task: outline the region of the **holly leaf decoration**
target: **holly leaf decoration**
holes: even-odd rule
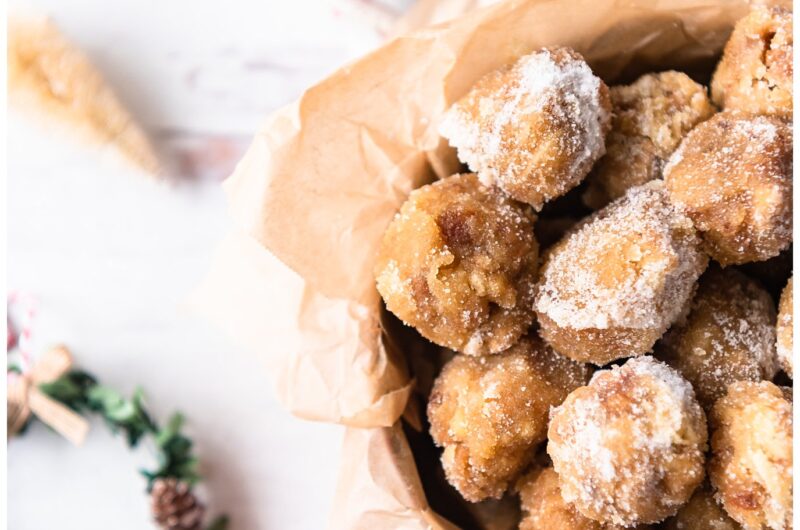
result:
[[[39,384],[40,389],[48,396],[80,413],[92,412],[100,415],[114,433],[123,432],[130,447],[134,447],[146,436],[151,436],[156,449],[158,465],[154,470],[140,470],[141,474],[147,479],[147,492],[151,491],[155,480],[161,478],[175,478],[192,486],[202,480],[198,470],[198,458],[192,454],[192,440],[182,433],[185,420],[183,414],[174,413],[162,429],[146,410],[144,395],[141,389],[137,388],[130,399],[126,398],[114,389],[99,384],[93,376],[83,371],[74,370],[49,383]],[[223,515],[214,520],[206,530],[226,530],[228,523],[228,517]]]
[[[80,413],[91,409],[87,397],[89,389],[97,385],[96,379],[86,372],[75,370],[67,373],[52,382],[39,384],[39,387],[41,391],[53,399],[60,402],[74,410]]]
[[[162,448],[169,444],[171,440],[180,435],[180,430],[184,423],[185,419],[181,413],[175,413],[169,420],[166,426],[158,431],[155,435],[154,441],[158,447]]]
[[[180,413],[176,413],[170,418],[165,427],[156,432],[154,440],[159,450],[159,467],[152,471],[142,470],[142,474],[148,479],[148,489],[152,489],[152,484],[156,479],[173,477],[193,485],[200,481],[200,476],[197,469],[198,460],[192,453],[192,441],[180,432],[184,422],[184,418]]]
[[[148,433],[153,433],[157,431],[157,427],[153,421],[144,409],[141,389],[136,390],[132,399],[126,399],[114,389],[100,385],[96,385],[88,389],[87,398],[88,404],[90,409],[101,414],[114,433],[122,431],[126,436],[129,447],[135,447],[144,435]]]

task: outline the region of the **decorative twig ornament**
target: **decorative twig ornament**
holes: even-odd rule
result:
[[[147,491],[150,496],[152,514],[156,523],[165,530],[224,530],[227,526],[228,516],[218,516],[208,526],[204,526],[205,508],[192,489],[201,479],[198,470],[198,459],[193,453],[191,439],[182,433],[183,415],[176,413],[161,427],[146,409],[142,390],[137,389],[129,399],[111,388],[101,385],[94,376],[84,371],[73,369],[72,355],[64,345],[51,348],[35,362],[32,361],[31,348],[32,324],[37,302],[33,297],[13,292],[8,301],[9,327],[7,342],[10,361],[8,365],[7,424],[9,437],[22,434],[27,424],[35,417],[75,444],[81,444],[88,431],[88,423],[82,414],[93,413],[101,416],[113,433],[123,433],[130,448],[136,447],[143,438],[149,438],[155,448],[158,466],[154,469],[139,471],[147,479]],[[20,326],[15,325],[13,314],[21,314]]]
[[[69,371],[72,365],[72,356],[65,346],[57,346],[47,351],[31,370],[21,373],[12,372],[8,374],[7,423],[9,437],[18,433],[27,422],[33,413],[37,418],[76,445],[82,444],[89,430],[89,423],[76,412],[42,392],[39,387],[40,384],[51,383]]]
[[[8,17],[8,103],[49,124],[62,128],[65,134],[79,137],[93,144],[112,146],[127,160],[151,175],[160,173],[160,163],[146,135],[85,55],[68,41],[50,20],[41,16],[19,14]]]

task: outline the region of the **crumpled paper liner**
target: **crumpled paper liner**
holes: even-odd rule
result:
[[[485,530],[511,530],[517,528],[520,516],[519,503],[509,496],[501,500],[490,500],[475,504],[464,501],[457,492],[447,485],[442,468],[438,463],[439,455],[426,433],[403,428],[399,422],[392,427],[368,429],[348,428],[345,435],[339,481],[334,498],[331,527],[365,530],[389,528],[450,530],[460,528],[481,528]]]
[[[187,303],[237,340],[260,355],[272,377],[279,400],[294,414],[306,419],[339,423],[359,427],[391,426],[403,412],[413,387],[404,362],[392,341],[379,339],[382,332],[377,294],[365,303],[327,297],[311,287],[250,236],[233,232],[222,243],[215,253],[208,276]]]
[[[391,427],[368,429],[348,428],[345,435],[340,472],[340,478],[334,498],[332,515],[333,527],[357,530],[369,530],[387,528],[428,528],[446,530],[454,530],[458,528],[432,511],[427,501],[411,450],[399,423]]]
[[[410,191],[437,176],[445,176],[458,167],[452,150],[440,138],[435,128],[444,110],[484,74],[544,45],[568,45],[583,54],[596,72],[609,82],[630,81],[643,72],[675,67],[707,78],[735,22],[748,11],[744,0],[509,0],[467,13],[455,20],[397,38],[307,90],[298,101],[278,111],[267,120],[234,173],[224,185],[237,230],[220,248],[209,276],[195,295],[194,305],[270,362],[280,400],[297,416],[353,426],[385,429],[349,430],[344,446],[342,480],[332,524],[338,528],[382,527],[427,528],[443,524],[431,513],[402,440],[402,430],[394,422],[403,414],[413,383],[402,359],[406,346],[381,331],[381,312],[372,274],[373,261],[383,230]],[[422,414],[420,404],[405,416],[419,426]],[[394,443],[369,442],[374,436]]]

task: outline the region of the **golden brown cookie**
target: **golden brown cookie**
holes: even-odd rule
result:
[[[581,182],[593,165],[605,152],[604,139],[610,125],[611,109],[607,86],[591,70],[580,55],[568,48],[546,48],[521,58],[512,67],[493,72],[480,79],[470,91],[447,111],[439,128],[440,132],[458,152],[459,158],[478,174],[484,183],[497,185],[515,199],[528,203],[538,211],[545,202],[562,195]]]
[[[715,404],[710,415],[712,457],[709,466],[709,475],[717,497],[729,515],[747,530],[767,529],[786,530],[792,527],[792,405],[778,386],[766,381],[757,383],[740,381],[730,385],[726,395]]]
[[[625,526],[656,523],[678,512],[704,478],[704,454],[707,438],[705,415],[696,400],[691,385],[673,369],[649,356],[628,360],[623,366],[597,372],[589,384],[572,392],[562,405],[553,411],[548,432],[548,452],[558,475],[562,496],[584,516],[597,521]]]
[[[761,286],[738,271],[713,267],[699,280],[699,287],[691,305],[691,310],[686,320],[673,327],[656,347],[656,356],[678,370],[693,386],[699,401],[706,411],[724,394],[729,384],[739,380],[756,381],[772,379],[777,371],[775,352],[775,330],[776,314],[774,304],[769,294]]]
[[[536,446],[545,440],[550,408],[561,403],[572,390],[584,384],[589,377],[588,367],[556,354],[535,335],[529,335],[507,351],[497,355],[477,357],[457,355],[443,369],[436,381],[429,400],[428,413],[432,436],[437,445],[444,447],[442,462],[449,482],[469,501],[476,502],[490,497],[499,498],[535,456]]]
[[[508,198],[497,189],[482,185],[473,173],[449,177],[413,191],[385,232],[375,266],[377,287],[389,310],[434,343],[468,354],[496,353],[514,344],[525,332],[533,320],[532,301],[537,268],[538,248],[533,231],[534,217],[529,208]]]
[[[776,117],[751,116],[736,112],[722,112],[704,122],[691,131],[670,159],[664,171],[664,180],[672,201],[690,217],[703,238],[705,250],[722,265],[761,261],[777,255],[792,242],[792,128]]]
[[[583,516],[571,505],[565,502],[562,496],[558,481],[558,475],[551,467],[532,470],[521,478],[517,486],[523,512],[523,517],[518,530],[551,530],[555,529],[576,530],[624,530],[624,527],[612,524],[605,524],[594,521]],[[643,525],[635,527],[638,530],[647,530],[648,526]]]
[[[750,14],[738,22],[725,48],[724,53],[712,80],[711,89],[714,102],[724,109],[739,110],[756,114],[768,114],[791,118],[793,114],[792,93],[793,63],[793,16],[790,6],[762,6],[754,6]]]
[[[781,295],[779,306],[779,312],[777,324],[777,359],[782,369],[791,377],[793,376],[793,278],[790,278]]]
[[[714,498],[712,490],[708,484],[704,485],[697,489],[687,504],[683,506],[675,516],[668,519],[660,526],[664,530],[741,530],[741,526],[728,516],[724,510]]]
[[[648,137],[628,135],[612,130],[607,137],[606,154],[597,164],[587,178],[587,186],[582,196],[582,200],[588,207],[596,210],[605,206],[610,202],[622,196],[630,188],[644,184],[660,177],[664,161],[658,154],[658,149]]]
[[[656,181],[632,189],[624,196],[577,226],[549,250],[541,272],[535,306],[543,338],[557,351],[576,360],[602,365],[616,359],[639,355],[648,351],[678,317],[692,295],[697,279],[707,265],[707,257],[699,251],[700,242],[689,219],[675,210],[669,202],[661,182]]]
[[[588,206],[597,209],[620,197],[630,188],[660,177],[663,163],[675,149],[688,131],[714,114],[715,110],[708,97],[705,87],[695,82],[684,73],[672,71],[643,75],[631,85],[613,86],[610,91],[614,115],[611,132],[606,141],[606,154],[598,163],[587,178],[588,186],[584,195],[584,201]]]

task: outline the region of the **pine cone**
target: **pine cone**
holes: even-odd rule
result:
[[[201,530],[205,509],[191,490],[190,485],[173,478],[167,478],[154,481],[151,493],[151,506],[153,517],[163,530]]]

